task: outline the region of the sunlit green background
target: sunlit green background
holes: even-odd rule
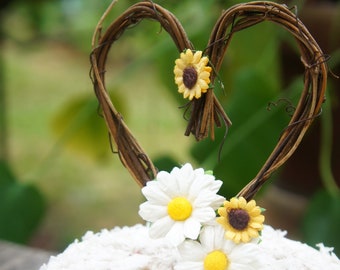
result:
[[[103,228],[135,224],[142,221],[138,216],[138,206],[143,200],[139,188],[121,164],[118,156],[112,153],[108,134],[103,121],[98,112],[98,106],[89,76],[92,34],[99,19],[112,0],[77,0],[23,1],[11,1],[1,11],[1,71],[2,103],[1,112],[4,117],[1,158],[3,190],[10,190],[11,183],[22,190],[11,197],[12,192],[4,192],[9,199],[2,213],[10,214],[11,210],[26,213],[36,210],[37,221],[22,239],[3,238],[51,250],[61,250],[69,243],[89,230],[97,231]],[[264,24],[236,35],[228,51],[220,76],[222,83],[216,86],[215,91],[233,122],[218,164],[218,152],[225,129],[218,130],[216,141],[205,140],[197,145],[193,137],[183,137],[186,124],[181,107],[186,103],[177,92],[173,79],[173,65],[178,53],[170,39],[157,23],[146,21],[136,27],[128,30],[112,48],[108,65],[106,82],[114,103],[142,146],[161,169],[168,169],[168,165],[174,162],[179,165],[188,162],[214,170],[217,177],[225,181],[222,193],[228,197],[235,195],[257,172],[275,144],[280,133],[289,121],[289,115],[285,110],[285,103],[267,110],[267,102],[287,98],[296,105],[302,85],[302,73],[286,82],[283,76],[280,53],[282,42],[290,45],[295,51],[293,39],[283,30],[272,24]],[[213,26],[221,11],[241,1],[220,1],[214,0],[188,1],[157,1],[177,16],[186,30],[196,49],[204,49]],[[120,0],[115,6],[104,27],[135,1]],[[338,212],[339,196],[335,199],[334,208],[325,219],[335,228],[340,222]],[[336,67],[339,63],[339,49],[334,49],[334,57],[330,64]],[[17,198],[20,202],[21,194],[27,196],[28,203],[13,203]],[[34,192],[20,188],[25,185],[34,188]],[[325,241],[324,235],[320,235],[315,241]],[[0,224],[7,222],[0,215]],[[327,242],[334,246],[339,243]]]

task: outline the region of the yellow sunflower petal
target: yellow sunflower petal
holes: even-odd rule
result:
[[[183,75],[183,70],[179,68],[176,66],[174,69],[175,78],[176,77],[182,77]]]
[[[195,94],[195,92],[193,91],[188,91],[189,93],[189,100],[192,100],[194,98]]]
[[[223,206],[223,207],[227,209],[230,208],[230,204],[231,205],[229,201],[224,201]]]
[[[226,209],[224,207],[220,207],[220,209],[219,207],[217,211],[220,216],[225,217],[226,217]]]
[[[193,64],[197,64],[201,62],[203,59],[203,57],[201,60],[202,55],[202,51],[196,51],[194,55],[193,54],[193,58],[192,62]],[[206,56],[205,58],[207,58]]]
[[[190,93],[190,92],[186,87],[183,93],[184,98],[188,98],[189,96],[190,101],[192,98],[192,96],[190,100]]]
[[[247,204],[247,201],[242,197],[240,197],[239,200],[239,206],[241,209],[245,209]]]
[[[198,99],[199,98],[201,97],[201,90],[202,90],[200,86],[198,85],[200,84],[196,84],[193,88],[194,89],[191,89],[193,96]]]
[[[248,226],[250,227],[248,228],[253,228],[259,230],[260,228],[260,231],[263,227],[263,224],[255,222],[250,223]]]
[[[201,72],[199,78],[200,76],[200,79],[204,80],[208,83],[210,83],[210,73],[206,71],[202,71],[204,72]]]
[[[248,242],[249,242],[250,238],[249,233],[248,235],[248,231],[243,231],[241,234],[241,241],[245,243]]]
[[[251,221],[259,223],[263,223],[265,219],[266,218],[262,215],[258,215],[260,216],[253,217],[252,216]]]
[[[256,207],[254,208],[249,211],[248,212],[250,216],[257,216],[261,215],[261,209],[258,207]]]
[[[241,234],[238,233],[237,235],[236,233],[232,240],[236,243],[237,243],[237,244],[241,242]]]
[[[203,79],[199,79],[197,84],[198,84],[200,88],[202,91],[203,93],[204,89],[206,91],[209,87],[208,83],[204,80]]]
[[[217,224],[218,223],[224,227],[226,226],[224,226],[225,224],[224,220],[226,220],[222,217],[217,217],[216,220]]]
[[[209,62],[209,61],[208,57],[203,57],[199,63],[198,65],[204,70],[207,68],[207,71],[211,72],[209,71],[211,71],[211,67],[207,66]]]
[[[234,238],[236,235],[237,234],[232,231],[226,231],[225,233],[225,237],[229,239],[234,239]]]
[[[188,49],[185,51],[186,52],[181,54],[181,58],[187,63],[185,64],[189,63],[192,63],[193,59],[193,54],[191,50],[189,49]]]
[[[186,67],[186,63],[181,59],[176,59],[175,62],[175,67],[182,70]]]
[[[255,208],[256,208],[256,204],[255,200],[252,200],[248,202],[245,208],[248,212],[249,212]]]
[[[182,84],[183,80],[183,78],[182,77],[179,77],[175,78],[176,85],[177,84]]]
[[[179,94],[180,93],[184,93],[186,90],[185,86],[184,85],[180,85],[178,89]]]
[[[251,238],[255,238],[259,236],[258,230],[252,229],[253,228],[248,228],[247,230],[248,234]]]
[[[239,200],[237,198],[233,197],[230,201],[230,202],[229,208],[235,208],[235,209],[239,208]]]

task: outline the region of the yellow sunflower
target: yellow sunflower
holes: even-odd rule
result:
[[[226,238],[230,239],[236,243],[244,242],[244,243],[248,242],[253,238],[259,237],[259,233],[263,228],[264,217],[261,213],[261,208],[257,206],[255,200],[252,200],[248,202],[242,197],[238,198],[233,197],[230,201],[224,201],[224,206],[218,209],[218,214],[221,216],[217,218],[217,222],[221,224],[226,230],[225,235]]]
[[[178,92],[183,93],[183,97],[192,100],[194,96],[197,99],[201,97],[201,93],[206,93],[209,87],[211,67],[207,66],[209,61],[208,57],[202,57],[202,51],[197,51],[194,53],[189,49],[185,50],[187,51],[181,53],[180,58],[175,61],[174,73],[175,75],[175,82],[178,86]]]

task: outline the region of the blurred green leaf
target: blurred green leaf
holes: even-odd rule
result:
[[[29,239],[41,220],[45,212],[45,202],[43,197],[35,186],[27,184],[14,183],[1,184],[0,189],[0,238],[10,241],[21,243],[26,243]]]
[[[309,204],[304,217],[302,225],[302,229],[304,241],[310,245],[313,246],[318,243],[322,243],[330,247],[334,247],[336,253],[339,257],[340,253],[340,238],[338,237],[339,233],[340,223],[340,196],[333,196],[324,190],[322,190],[314,195]]]
[[[154,164],[158,171],[165,171],[169,172],[175,167],[181,166],[180,165],[176,159],[169,155],[161,155],[163,156],[156,157],[154,160]]]
[[[53,129],[58,136],[59,134],[61,142],[65,144],[70,149],[78,153],[86,155],[95,159],[102,159],[107,157],[109,153],[109,137],[105,122],[98,112],[98,102],[94,95],[87,95],[82,97],[78,97],[72,100],[64,106],[55,118],[53,122]],[[111,94],[110,96],[118,111],[122,112],[123,108],[122,99],[116,94]]]
[[[10,169],[8,165],[5,161],[0,160],[0,187],[4,185],[6,185],[15,182],[16,180],[14,175]]]

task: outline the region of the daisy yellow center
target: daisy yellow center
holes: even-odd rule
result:
[[[224,270],[228,269],[229,263],[229,261],[226,255],[222,252],[218,250],[216,250],[211,252],[207,255],[206,256],[204,260],[204,270]]]
[[[192,211],[192,206],[191,204],[186,198],[182,197],[176,197],[169,202],[167,207],[168,213],[171,218],[176,221],[183,221],[187,219],[191,215]]]
[[[243,230],[247,228],[250,218],[250,217],[247,211],[243,209],[233,209],[229,211],[228,216],[229,222],[232,227],[237,230]]]
[[[198,77],[198,75],[196,69],[193,67],[186,67],[183,71],[183,82],[184,84],[188,89],[192,89],[195,85],[197,81]]]

